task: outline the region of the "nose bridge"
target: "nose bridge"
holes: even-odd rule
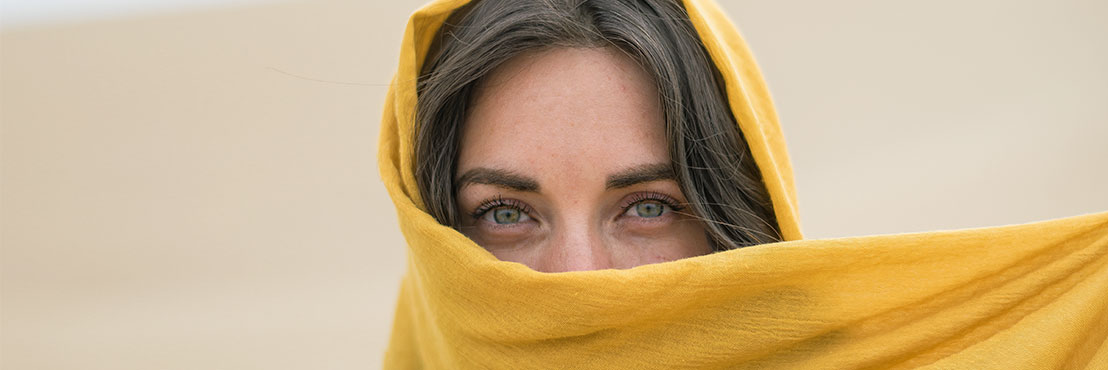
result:
[[[613,268],[612,250],[606,243],[605,239],[601,233],[601,228],[583,216],[565,220],[555,232],[556,236],[551,251],[552,262],[550,267],[556,272],[593,270]]]

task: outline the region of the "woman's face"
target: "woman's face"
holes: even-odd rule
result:
[[[496,69],[479,85],[463,128],[456,177],[461,231],[500,259],[522,263],[537,271],[552,272],[630,267],[706,254],[711,251],[702,222],[688,214],[687,202],[673,176],[658,93],[650,76],[630,58],[613,48],[556,48],[519,55]]]

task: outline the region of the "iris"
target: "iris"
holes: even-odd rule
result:
[[[664,211],[664,205],[658,202],[652,201],[646,201],[638,204],[634,206],[636,214],[640,217],[651,218],[661,216]]]
[[[516,209],[508,208],[499,208],[493,211],[493,220],[498,224],[511,224],[519,222],[520,216],[520,211]]]

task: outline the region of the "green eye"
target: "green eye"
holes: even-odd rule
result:
[[[520,211],[516,209],[501,207],[503,208],[498,208],[492,211],[493,221],[498,224],[511,224],[519,222],[520,218]]]
[[[664,212],[666,206],[659,202],[655,201],[645,201],[637,204],[632,208],[638,217],[651,218],[661,216]]]
[[[473,217],[487,223],[499,225],[510,225],[519,224],[531,221],[530,213],[532,212],[530,207],[523,203],[517,200],[496,198],[485,202],[473,213]]]

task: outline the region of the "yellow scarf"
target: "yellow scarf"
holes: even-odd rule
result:
[[[965,230],[802,241],[796,210],[792,171],[770,97],[754,60],[733,25],[711,0],[685,0],[685,6],[712,59],[725,78],[729,102],[762,173],[786,241],[630,269],[541,274],[521,264],[501,261],[453,229],[439,224],[423,210],[411,166],[417,76],[434,34],[449,14],[466,0],[434,1],[411,16],[404,35],[399,67],[387,97],[380,137],[379,168],[397,209],[401,229],[408,242],[408,270],[402,284],[385,368],[482,368],[505,369],[564,368],[700,369],[765,368],[846,369],[875,368],[1042,369],[1108,369],[1108,212],[1021,225]]]

